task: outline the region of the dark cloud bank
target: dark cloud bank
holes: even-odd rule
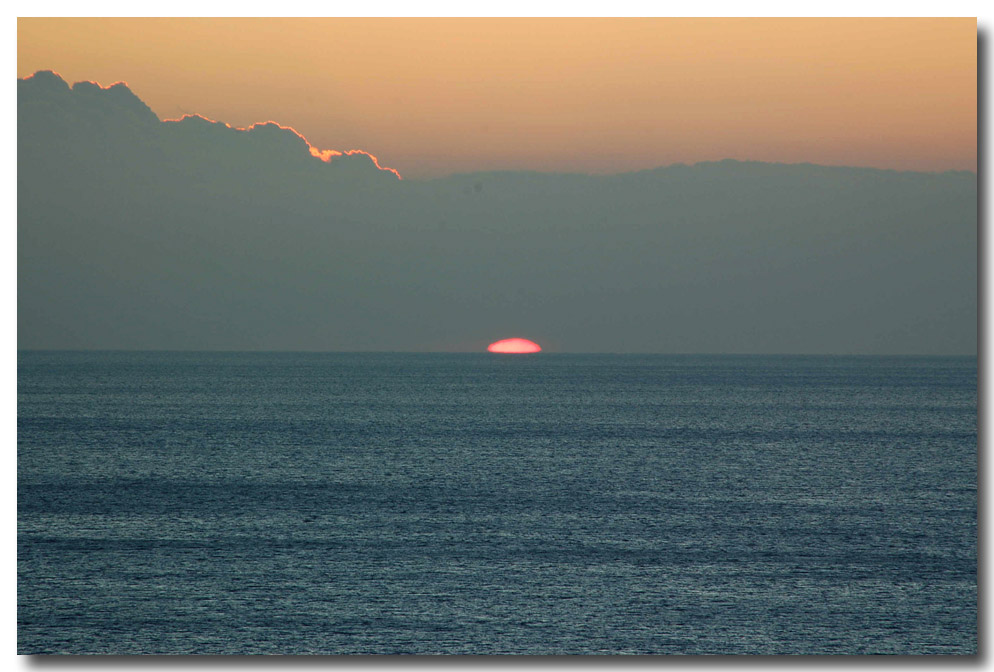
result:
[[[84,349],[479,350],[498,338],[525,336],[554,351],[750,353],[976,353],[977,312],[977,179],[973,172],[925,173],[726,161],[608,176],[514,172],[471,174],[427,181],[399,180],[362,154],[320,161],[300,135],[271,123],[242,132],[198,117],[164,123],[122,83],[105,89],[87,82],[70,86],[49,72],[18,81],[18,347]]]

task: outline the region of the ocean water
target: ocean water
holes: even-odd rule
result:
[[[233,654],[974,654],[977,650],[977,358],[365,354],[20,352],[18,358],[18,653]]]

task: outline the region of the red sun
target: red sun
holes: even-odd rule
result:
[[[522,354],[529,353],[536,353],[541,351],[541,347],[536,343],[527,339],[517,338],[512,338],[508,339],[500,340],[490,344],[487,349],[489,352],[496,353]]]

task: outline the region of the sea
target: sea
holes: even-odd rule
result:
[[[17,647],[20,654],[653,654],[977,654],[977,361],[976,357],[571,355],[117,352],[23,352],[18,353],[17,472]]]

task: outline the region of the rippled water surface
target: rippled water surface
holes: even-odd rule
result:
[[[581,654],[976,653],[977,371],[976,358],[694,357],[686,356],[145,353],[21,353],[18,362],[18,649],[20,653]]]

